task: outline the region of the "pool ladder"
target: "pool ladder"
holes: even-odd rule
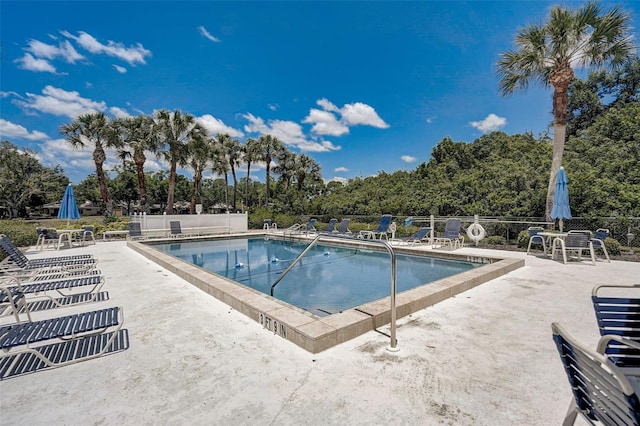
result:
[[[383,245],[389,253],[391,261],[391,289],[390,300],[391,304],[390,345],[387,349],[392,352],[398,351],[397,345],[396,332],[396,255],[392,246],[388,241],[369,239],[360,239],[348,236],[335,236],[328,234],[318,234],[311,242],[291,263],[273,283],[270,290],[270,295],[274,296],[274,290],[277,285],[312,247],[321,239],[325,239],[329,240],[333,239],[356,240],[361,244],[370,245]]]

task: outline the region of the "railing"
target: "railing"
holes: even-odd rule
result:
[[[320,239],[326,239],[356,240],[359,244],[370,245],[383,245],[390,255],[391,263],[391,278],[390,311],[391,315],[390,334],[390,346],[386,349],[392,352],[398,351],[396,333],[396,322],[397,318],[396,309],[396,255],[391,244],[387,241],[371,239],[363,239],[354,237],[325,234],[320,234],[313,239],[310,243],[292,262],[285,270],[275,281],[271,286],[270,295],[274,296],[274,290],[277,285],[284,277],[298,262]]]

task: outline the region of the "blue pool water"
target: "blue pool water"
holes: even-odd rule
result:
[[[391,262],[387,251],[382,252],[322,244],[318,244],[312,248],[275,288],[274,297],[320,316],[338,312],[389,296],[390,292]],[[154,248],[269,295],[273,283],[291,263],[307,246],[308,242],[285,241],[277,239],[247,238],[238,239],[161,243],[153,244]],[[396,281],[398,293],[443,278],[481,266],[476,263],[449,260],[432,257],[397,254],[396,259]]]

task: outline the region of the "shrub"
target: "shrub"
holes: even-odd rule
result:
[[[506,245],[506,241],[505,237],[495,235],[497,236],[490,236],[483,239],[483,242],[488,245]]]
[[[522,230],[518,235],[517,242],[517,246],[520,248],[526,248],[528,247],[529,239],[530,239],[529,232],[526,230]]]
[[[616,239],[609,237],[607,237],[604,242],[606,248],[608,253],[611,255],[620,255],[622,250],[622,245]],[[599,252],[602,249],[598,249]]]

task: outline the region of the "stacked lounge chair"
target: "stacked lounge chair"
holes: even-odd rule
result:
[[[95,268],[95,260],[89,255],[69,256],[32,260],[26,258],[4,234],[0,238],[0,248],[10,257],[3,262],[0,274],[0,380],[38,371],[45,368],[60,367],[128,349],[129,344],[128,331],[123,328],[124,315],[121,307],[106,307],[84,312],[78,312],[78,304],[108,300],[108,293],[101,290],[106,280],[97,269],[77,270],[68,269],[74,266]],[[39,310],[40,320],[34,321],[31,314]],[[63,313],[72,306],[77,307],[71,312]],[[56,314],[46,316],[49,311]]]

